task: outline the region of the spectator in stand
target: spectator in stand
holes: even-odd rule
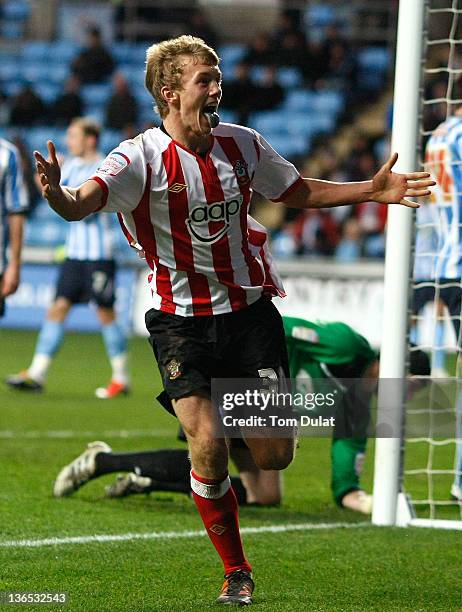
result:
[[[264,68],[263,80],[256,89],[256,94],[254,97],[254,110],[261,111],[266,110],[270,110],[281,104],[284,98],[284,90],[280,84],[276,82],[277,74],[277,68],[273,65],[269,65]]]
[[[342,237],[335,250],[334,256],[337,261],[343,263],[354,263],[361,255],[362,245],[361,243],[362,233],[360,224],[356,218],[351,217],[344,223]]]
[[[298,11],[288,10],[286,9],[279,14],[276,26],[271,34],[271,38],[274,44],[279,47],[286,36],[288,34],[296,33],[297,34],[301,33],[300,24],[300,15]]]
[[[304,62],[300,67],[304,80],[304,84],[309,87],[316,89],[319,87],[318,82],[326,76],[327,70],[327,61],[322,44],[318,41],[309,39],[305,47],[305,55]]]
[[[234,111],[238,113],[237,123],[242,124],[246,124],[248,119],[249,113],[255,110],[255,101],[258,95],[258,89],[250,76],[251,66],[249,62],[244,60],[239,62],[235,68],[235,78],[227,83],[223,84],[223,94],[222,107]]]
[[[253,66],[256,65],[262,66],[276,64],[277,58],[277,53],[275,49],[271,44],[270,36],[265,32],[261,32],[256,34],[244,57],[244,61]]]
[[[8,124],[10,112],[9,108],[8,97],[0,88],[0,127]]]
[[[447,81],[438,77],[426,87],[425,98],[428,101],[433,100],[434,102],[425,105],[423,111],[423,128],[425,132],[433,131],[436,127],[446,119],[447,109],[447,103],[435,100],[445,100],[448,94],[447,85]]]
[[[297,253],[301,255],[305,255],[309,254],[314,255],[325,256],[332,255],[339,239],[339,227],[329,210],[311,210],[304,210],[297,218],[295,222],[295,233],[298,246]]]
[[[220,43],[216,32],[210,23],[205,13],[201,9],[196,9],[191,14],[187,26],[191,35],[201,38],[208,44],[213,47]]]
[[[70,75],[66,81],[64,87],[64,92],[56,98],[51,107],[49,113],[49,117],[51,122],[58,126],[67,127],[74,118],[82,116],[84,107],[82,98],[80,94],[80,80],[74,75]]]
[[[356,77],[357,72],[355,59],[351,49],[350,43],[345,39],[337,25],[333,25],[326,29],[326,37],[320,52],[326,69],[324,77],[329,85],[342,88],[346,94],[355,91]]]
[[[121,130],[137,124],[138,118],[138,104],[136,99],[130,91],[126,78],[122,73],[116,72],[113,77],[112,81],[113,91],[108,101],[106,108],[106,116],[105,123],[107,127],[114,129]]]
[[[307,60],[307,50],[304,35],[300,32],[290,32],[285,35],[277,52],[277,65],[297,68],[301,72],[303,73]]]
[[[113,72],[114,66],[114,61],[110,53],[104,46],[99,29],[96,27],[90,27],[87,32],[87,45],[77,56],[73,61],[71,67],[72,71],[80,80],[82,84],[87,84],[98,83],[106,79]]]
[[[46,118],[47,109],[44,103],[40,97],[34,90],[30,83],[26,83],[16,96],[12,100],[10,108],[10,124],[17,126],[32,126],[40,123],[44,123]]]

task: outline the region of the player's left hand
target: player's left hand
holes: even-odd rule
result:
[[[420,204],[406,199],[410,197],[417,198],[428,196],[432,192],[427,188],[436,185],[435,181],[431,179],[429,172],[414,172],[406,174],[402,174],[391,172],[398,158],[398,154],[394,152],[372,179],[372,186],[373,194],[370,200],[382,203],[389,204],[394,203],[413,208],[418,208]]]
[[[19,265],[9,264],[6,268],[4,272],[0,286],[0,297],[4,298],[15,293],[19,285],[20,280],[20,276]]]

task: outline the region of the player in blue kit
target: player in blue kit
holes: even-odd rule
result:
[[[73,305],[90,301],[95,302],[105,346],[112,369],[112,377],[108,386],[96,389],[96,397],[103,399],[111,398],[128,392],[127,351],[125,335],[117,322],[114,310],[116,265],[114,258],[111,216],[96,213],[79,222],[70,225],[66,245],[66,258],[61,266],[56,291],[56,296],[48,311],[40,332],[32,361],[28,369],[6,379],[9,386],[19,390],[40,391],[44,388],[46,377],[53,358],[63,342],[65,321]],[[96,172],[103,159],[98,147],[100,128],[94,121],[86,118],[77,118],[72,121],[67,131],[67,146],[71,157],[64,162],[62,170],[62,181],[71,186],[78,186]]]
[[[15,146],[7,140],[0,138],[0,318],[4,312],[4,299],[15,292],[19,285],[24,216],[28,209],[29,199],[22,172],[19,152]],[[9,243],[9,255],[7,258],[7,247]]]
[[[416,289],[414,296],[414,313],[418,312],[424,303],[438,299],[447,307],[455,333],[458,353],[456,377],[460,377],[460,366],[462,299],[462,229],[460,217],[462,212],[462,106],[458,106],[454,113],[436,128],[426,145],[425,162],[426,169],[434,176],[437,182],[426,206],[432,211],[434,231],[436,235],[436,247],[433,257],[432,273],[428,284]],[[451,496],[462,502],[462,395],[458,401],[458,415],[459,423],[457,435],[458,440],[455,459],[456,469],[455,479],[451,488]],[[459,99],[462,90],[460,81],[455,83],[455,97]],[[442,337],[435,340],[436,345],[442,342]]]

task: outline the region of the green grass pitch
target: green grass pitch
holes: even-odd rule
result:
[[[0,590],[31,592],[62,591],[69,593],[69,603],[62,610],[97,612],[179,611],[212,609],[222,580],[222,565],[205,536],[44,545],[35,547],[1,546],[8,541],[111,535],[196,531],[202,527],[193,503],[185,496],[166,493],[112,500],[104,497],[104,485],[112,481],[113,475],[90,482],[70,498],[55,500],[51,495],[52,483],[59,469],[82,451],[87,442],[101,438],[119,451],[183,446],[175,440],[176,422],[153,401],[160,383],[147,340],[136,339],[131,342],[131,367],[134,391],[129,397],[104,402],[93,398],[94,388],[108,381],[109,371],[100,337],[92,335],[69,335],[51,370],[46,393],[24,395],[0,387]],[[256,583],[255,606],[257,610],[279,611],[462,610],[459,590],[461,533],[426,529],[376,528],[366,525],[356,527],[245,534],[244,543],[254,569]],[[246,528],[303,523],[364,523],[364,518],[334,506],[329,491],[329,440],[302,439],[295,461],[285,474],[285,498],[282,508],[265,509],[247,508],[241,509],[241,526]],[[28,366],[36,334],[1,330],[0,377]],[[364,484],[370,491],[372,479],[372,456],[368,456]],[[43,609],[43,606],[24,606],[20,609]]]

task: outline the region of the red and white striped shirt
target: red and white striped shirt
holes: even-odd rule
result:
[[[220,124],[213,132],[212,146],[205,156],[200,156],[173,140],[159,128],[150,129],[131,140],[125,141],[111,152],[93,177],[102,186],[105,196],[102,211],[117,212],[128,241],[140,245],[152,270],[151,283],[154,308],[183,316],[213,315],[235,311],[253,303],[264,293],[284,295],[283,287],[268,250],[266,230],[247,214],[253,189],[272,200],[281,202],[303,181],[294,166],[276,153],[260,135],[251,129],[229,124]]]

